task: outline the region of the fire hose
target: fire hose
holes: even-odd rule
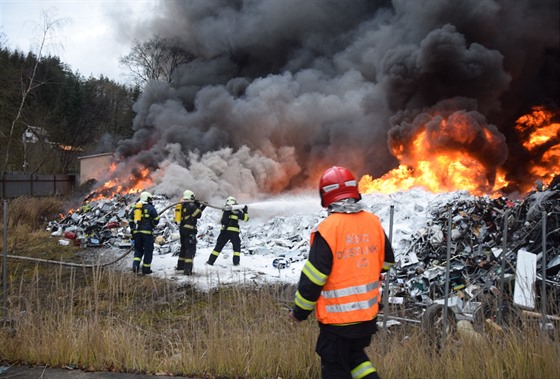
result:
[[[54,264],[72,267],[92,268],[99,267],[105,267],[116,263],[126,257],[135,248],[132,245],[127,251],[115,259],[109,262],[96,264],[81,264],[70,262],[65,262],[61,261],[38,258],[21,256],[13,255],[6,255],[7,258],[25,260],[43,263]],[[245,206],[240,205],[228,206],[223,206],[223,207],[211,205],[206,202],[197,202],[203,205],[212,208],[225,211],[235,209],[241,209]],[[173,203],[161,210],[158,214],[158,217],[169,209],[179,204],[182,204],[182,202],[176,202],[178,203]],[[189,200],[186,202],[195,202],[197,201]]]

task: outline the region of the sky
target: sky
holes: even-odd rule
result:
[[[8,47],[26,52],[36,52],[37,40],[42,34],[37,26],[42,26],[43,12],[47,12],[55,20],[64,20],[53,39],[56,43],[49,44],[47,52],[60,58],[74,72],[78,71],[85,77],[102,75],[120,83],[127,82],[126,70],[119,65],[119,58],[129,53],[135,36],[135,25],[140,25],[147,15],[151,15],[158,1],[152,0],[89,0],[79,1],[75,0],[57,1],[27,0],[0,0],[0,32],[3,33]]]

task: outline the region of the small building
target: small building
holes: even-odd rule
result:
[[[104,153],[102,154],[91,155],[80,157],[78,158],[80,162],[80,166],[79,185],[80,185],[92,179],[99,180],[108,173],[109,170],[114,158],[114,153]]]

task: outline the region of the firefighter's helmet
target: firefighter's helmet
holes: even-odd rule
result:
[[[183,199],[186,200],[195,200],[195,194],[190,190],[185,190],[183,193]]]
[[[149,192],[145,191],[141,193],[140,197],[140,201],[144,203],[146,203],[152,200],[152,194]]]
[[[358,190],[356,179],[350,171],[346,168],[337,166],[333,166],[325,171],[322,175],[320,180],[319,189],[321,200],[321,205],[326,208],[327,207],[334,202],[348,198],[353,198],[357,200],[361,200],[361,196]]]
[[[237,204],[237,203],[236,199],[233,196],[229,196],[226,200],[225,204],[230,206],[233,205]]]

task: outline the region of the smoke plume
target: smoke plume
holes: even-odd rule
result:
[[[335,0],[206,0],[202,1],[161,1],[158,12],[150,23],[137,26],[138,38],[149,39],[157,35],[175,40],[194,54],[195,60],[178,68],[171,83],[149,83],[135,106],[134,137],[121,142],[117,152],[124,162],[134,162],[155,171],[160,190],[173,196],[189,187],[205,196],[252,196],[315,186],[322,171],[332,165],[347,166],[359,177],[365,174],[380,176],[407,160],[406,148],[398,158],[392,151],[394,142],[406,147],[417,125],[415,121],[428,110],[433,114],[441,110],[445,116],[473,120],[472,140],[464,140],[460,132],[432,144],[473,150],[472,155],[480,158],[489,176],[493,176],[497,167],[515,167],[508,179],[515,182],[531,179],[514,154],[517,148],[514,133],[515,120],[535,106],[546,104],[559,105],[559,9],[557,0],[414,0],[357,0],[350,2]]]

